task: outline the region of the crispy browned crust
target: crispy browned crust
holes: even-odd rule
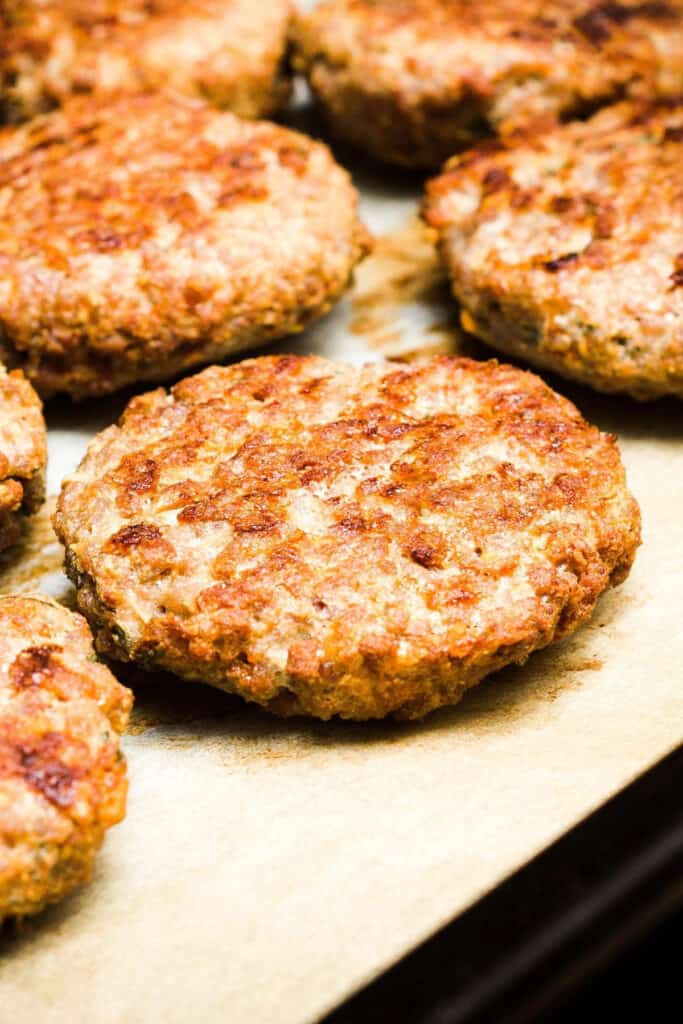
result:
[[[133,695],[116,681],[108,669],[96,662],[86,621],[42,596],[0,597],[0,923],[5,917],[33,914],[89,879],[93,860],[107,829],[121,820],[125,811],[127,784],[125,760],[119,749],[119,735],[125,730]]]
[[[386,0],[323,0],[311,13],[295,18],[292,30],[295,67],[306,75],[336,134],[380,159],[408,166],[434,167],[484,134],[541,117],[568,118],[605,104],[633,89],[671,93],[683,91],[683,3],[679,0],[663,2],[572,0]]]
[[[0,552],[19,540],[26,517],[36,511],[44,499],[46,459],[46,431],[40,400],[31,386],[19,371],[9,373],[0,364]]]
[[[369,239],[357,216],[357,195],[346,172],[333,159],[327,148],[302,135],[266,122],[246,122],[196,101],[151,94],[115,101],[73,100],[58,112],[0,133],[0,351],[8,365],[21,366],[43,396],[65,391],[76,398],[103,394],[139,381],[160,380],[192,367],[300,330],[329,309],[348,286],[354,265],[368,252]]]
[[[100,651],[230,690],[277,713],[365,719],[395,713],[413,718],[458,699],[486,674],[570,632],[590,615],[601,591],[625,578],[639,542],[639,509],[627,490],[615,438],[588,425],[573,406],[534,377],[511,367],[443,357],[418,366],[341,366],[312,356],[260,358],[204,373],[132,400],[120,423],[97,436],[77,472],[64,482],[55,521],[82,612],[90,619]]]
[[[588,122],[506,140],[457,158],[427,187],[426,218],[439,233],[441,251],[451,276],[454,293],[462,305],[464,326],[497,348],[606,392],[626,392],[639,400],[683,393],[683,100],[657,103],[623,103],[600,113]]]
[[[246,118],[269,116],[289,98],[290,82],[285,70],[287,28],[292,11],[291,0],[269,0],[266,5],[247,0],[132,0],[6,0],[0,4],[0,104],[6,118],[12,121],[27,119],[63,103],[74,94],[166,89],[207,99]]]

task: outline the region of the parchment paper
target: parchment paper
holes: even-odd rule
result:
[[[533,657],[525,668],[502,672],[475,690],[455,709],[434,714],[422,724],[316,724],[301,720],[282,722],[219,692],[161,677],[125,677],[136,688],[137,706],[126,744],[131,783],[128,819],[109,835],[91,885],[39,918],[0,934],[0,1022],[48,1024],[135,1024],[139,1022],[293,1024],[312,1021],[478,897],[680,742],[683,735],[681,566],[683,562],[683,420],[680,403],[637,404],[627,399],[606,399],[553,380],[596,423],[619,434],[632,488],[643,506],[644,542],[629,582],[603,599],[592,622],[570,640]],[[418,180],[355,166],[366,222],[380,237],[376,253],[359,271],[354,291],[326,321],[280,350],[310,350],[354,361],[445,350],[481,354],[485,350],[457,332],[455,312],[432,251],[413,216],[421,189]],[[125,398],[83,407],[57,403],[48,408],[51,492],[79,458],[91,434],[119,415]],[[44,513],[35,523],[23,556],[0,569],[0,591],[42,588],[69,601],[71,592],[59,571],[61,556]]]

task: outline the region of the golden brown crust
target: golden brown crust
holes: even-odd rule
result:
[[[273,113],[287,100],[291,85],[284,71],[287,29],[292,10],[291,0],[269,0],[265,5],[246,0],[115,0],[1,0],[0,5],[0,100],[6,117],[14,121],[30,118],[61,104],[74,94],[165,89],[204,98],[243,117],[263,117]]]
[[[412,368],[391,364],[353,368],[309,356],[253,359],[227,368],[214,367],[175,386],[133,399],[119,424],[97,436],[77,472],[65,481],[54,521],[83,613],[91,620],[100,651],[231,690],[278,713],[365,719],[395,712],[413,718],[457,699],[484,675],[570,632],[590,615],[600,592],[626,576],[639,540],[639,509],[627,491],[616,441],[585,423],[575,408],[536,378],[511,367],[443,357]]]
[[[497,348],[604,391],[626,392],[641,400],[683,393],[683,101],[620,103],[584,123],[508,139],[454,159],[428,187],[426,218],[439,232],[441,251],[463,310],[463,325]]]
[[[117,101],[73,100],[61,110],[0,135],[0,355],[10,365],[21,366],[43,396],[63,391],[77,398],[105,393],[141,380],[159,380],[206,361],[300,330],[331,307],[347,287],[354,265],[368,250],[368,237],[357,217],[357,195],[346,172],[336,164],[327,148],[302,135],[266,122],[246,122],[198,101],[142,94]]]
[[[341,0],[325,0],[310,13],[296,18],[292,28],[295,67],[306,74],[336,133],[380,159],[404,165],[434,167],[485,133],[540,117],[567,118],[611,101],[632,89],[673,93],[683,91],[683,5],[680,0],[662,2],[577,0]]]
[[[39,398],[20,372],[8,373],[0,363],[0,552],[19,540],[25,517],[36,511],[44,499],[46,459],[46,430]]]
[[[86,621],[42,596],[0,597],[0,922],[6,917],[33,914],[89,879],[95,854],[102,844],[106,830],[123,818],[127,790],[126,763],[119,749],[119,735],[125,730],[133,695],[116,681],[107,668],[96,662]]]

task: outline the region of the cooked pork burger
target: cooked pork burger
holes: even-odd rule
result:
[[[683,392],[683,102],[621,103],[588,121],[501,142],[497,148],[476,150],[453,160],[428,189],[426,217],[439,233],[441,252],[451,275],[453,290],[461,305],[464,326],[498,349],[606,392],[624,392],[642,400]]]
[[[662,2],[578,0],[325,0],[294,22],[295,65],[308,76],[312,89],[336,134],[382,160],[408,166],[434,167],[484,134],[541,117],[567,119],[608,103],[635,89],[668,94],[683,92],[683,3],[679,0]]]
[[[348,286],[354,266],[368,250],[368,237],[357,217],[357,195],[346,172],[333,159],[327,148],[302,135],[267,122],[246,122],[199,101],[148,94],[109,102],[93,98],[73,100],[62,109],[0,134],[0,356],[7,365],[22,367],[43,397],[62,391],[76,398],[104,394],[137,382],[166,378],[192,366],[224,358],[232,352],[299,331],[330,308]]]
[[[291,0],[269,0],[264,5],[247,0],[35,0],[0,0],[0,108],[7,120],[24,120],[61,104],[74,94],[150,90],[169,90],[206,99],[244,117],[266,116],[274,112],[289,96],[289,80],[284,70],[287,31],[291,12]]]
[[[127,784],[125,760],[119,749],[119,736],[124,731],[133,698],[95,658],[87,625],[81,617],[41,596],[0,597],[0,919],[36,913],[89,879],[94,858],[108,829],[124,816]]]
[[[0,364],[0,552],[19,540],[26,517],[36,511],[43,501],[45,489],[46,449],[46,431],[40,400],[33,389],[20,372],[8,373]]]
[[[534,650],[570,633],[590,616],[600,593],[626,577],[639,541],[639,509],[628,491],[615,439],[588,425],[573,406],[534,376],[508,366],[443,357],[420,365],[343,366],[312,356],[259,358],[226,368],[214,367],[175,386],[133,399],[120,422],[97,436],[77,471],[63,485],[55,525],[66,550],[66,566],[101,652],[238,693],[277,713],[365,719],[396,713],[410,719],[459,700],[466,689],[505,664],[524,662]]]

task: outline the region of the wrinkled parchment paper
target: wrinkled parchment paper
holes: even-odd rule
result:
[[[126,744],[131,783],[128,817],[108,837],[91,885],[35,920],[0,933],[0,1023],[79,1024],[188,1024],[300,1024],[314,1020],[481,895],[680,742],[683,737],[683,597],[680,575],[683,559],[683,406],[672,401],[643,406],[624,398],[602,398],[555,380],[591,420],[619,434],[632,488],[642,504],[645,540],[628,583],[604,597],[591,623],[567,642],[533,657],[525,668],[505,671],[472,691],[459,707],[434,714],[422,724],[325,724],[296,720],[283,722],[222,693],[161,677],[123,676],[136,689],[136,708]],[[363,194],[363,216],[379,238],[376,254],[359,270],[353,292],[327,320],[279,350],[313,351],[353,361],[455,350],[480,357],[486,350],[458,332],[455,311],[431,248],[413,215],[421,188],[417,179],[351,165]],[[56,402],[46,410],[50,431],[50,492],[77,461],[93,433],[120,414],[125,398],[78,407]],[[68,601],[72,595],[60,571],[61,555],[45,513],[36,520],[23,552],[0,569],[0,592],[41,588]]]

